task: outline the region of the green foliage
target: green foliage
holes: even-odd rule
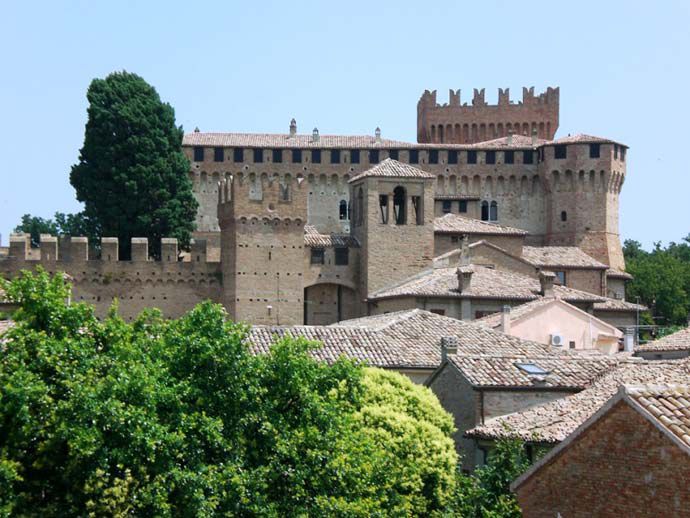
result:
[[[438,514],[447,510],[455,491],[454,471],[457,460],[450,435],[453,422],[427,388],[416,386],[401,375],[363,367],[343,358],[330,366],[313,360],[309,353],[317,344],[287,336],[277,341],[268,354],[252,355],[246,342],[246,327],[228,322],[221,306],[204,302],[178,320],[165,320],[155,311],[145,312],[130,324],[117,317],[115,306],[104,321],[96,320],[91,306],[65,303],[70,289],[59,275],[52,277],[39,268],[36,273],[24,272],[10,282],[0,281],[9,299],[21,306],[15,315],[16,325],[5,334],[0,350],[0,514],[55,516],[87,515],[206,516],[389,516]]]
[[[101,234],[120,238],[120,252],[124,259],[130,254],[130,237],[148,237],[154,255],[160,255],[160,238],[165,237],[176,237],[184,247],[188,244],[194,225],[197,203],[192,193],[192,185],[188,176],[189,164],[181,148],[183,133],[182,128],[175,125],[174,109],[168,104],[163,103],[155,89],[139,76],[125,72],[116,72],[103,79],[93,79],[87,93],[89,104],[84,144],[80,152],[79,163],[72,167],[70,180],[76,191],[78,200],[84,202],[84,215],[97,226]]]
[[[634,280],[628,283],[626,290],[626,298],[634,302],[639,298],[640,302],[650,308],[650,315],[644,317],[645,322],[666,325],[680,325],[686,323],[690,309],[690,235],[680,243],[671,243],[665,249],[657,242],[651,252],[645,251],[637,241],[625,240],[624,251],[627,272],[634,276]]]
[[[57,236],[67,235],[68,236],[86,236],[91,237],[97,234],[96,230],[83,213],[71,214],[65,214],[60,212],[56,212],[53,219],[46,219],[28,214],[23,215],[20,224],[14,230],[14,232],[20,233],[26,233],[31,235],[31,245],[36,248],[39,244],[39,238],[40,234],[49,234]]]
[[[460,516],[472,518],[520,518],[522,514],[515,497],[510,491],[510,483],[523,473],[529,467],[530,463],[522,442],[517,440],[503,440],[497,442],[496,446],[491,450],[487,464],[479,468],[471,475],[458,474],[456,489],[454,513]]]

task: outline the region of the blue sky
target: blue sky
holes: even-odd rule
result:
[[[621,198],[621,235],[649,246],[656,241],[680,241],[690,230],[690,134],[686,125],[690,119],[690,4],[686,2],[623,2],[391,1],[305,2],[286,0],[255,2],[6,2],[0,20],[0,43],[3,53],[0,87],[1,147],[0,228],[3,246],[24,212],[43,216],[80,210],[68,179],[70,166],[77,161],[86,119],[86,91],[91,80],[122,68],[143,75],[176,110],[177,120],[189,132],[197,126],[203,131],[287,132],[290,117],[297,118],[299,132],[308,132],[316,125],[322,133],[370,134],[380,125],[384,137],[413,141],[416,137],[416,102],[423,89],[438,89],[441,102],[445,102],[448,88],[462,88],[464,100],[469,100],[474,87],[486,87],[488,102],[496,102],[498,87],[510,87],[513,99],[520,99],[522,86],[561,86],[560,135],[579,132],[613,138],[629,145],[627,177]]]

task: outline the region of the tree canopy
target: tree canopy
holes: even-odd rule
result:
[[[14,230],[14,232],[30,234],[32,247],[38,246],[40,234],[49,234],[59,236],[63,235],[72,236],[91,236],[96,233],[89,222],[87,221],[82,213],[72,214],[68,214],[56,212],[53,219],[34,216],[27,214],[22,216],[21,223]]]
[[[184,247],[188,243],[194,227],[197,203],[192,193],[192,184],[188,176],[189,163],[182,151],[183,129],[175,125],[174,109],[167,103],[162,102],[156,90],[138,75],[125,72],[115,72],[102,79],[93,79],[86,94],[89,104],[84,143],[80,151],[79,162],[71,168],[70,181],[75,188],[78,200],[84,203],[84,217],[100,230],[101,235],[120,238],[120,252],[124,259],[129,255],[131,237],[149,237],[151,249],[157,256],[160,252],[160,238],[165,237],[176,237]]]
[[[165,321],[155,309],[143,313],[130,324],[117,317],[116,306],[102,322],[95,318],[92,306],[66,303],[69,289],[59,274],[52,277],[40,269],[35,273],[24,272],[10,282],[1,281],[7,297],[21,307],[14,315],[16,323],[0,340],[0,490],[0,514],[55,516],[71,515],[300,516],[371,516],[436,515],[452,512],[455,499],[457,459],[452,440],[453,422],[430,391],[396,373],[365,367],[343,358],[330,365],[315,361],[308,352],[319,345],[289,336],[275,342],[268,354],[251,354],[245,326],[227,321],[221,306],[202,303],[180,319]]]
[[[635,301],[639,298],[640,302],[650,308],[649,314],[644,316],[647,322],[667,326],[686,324],[690,310],[690,234],[679,243],[672,242],[664,248],[657,242],[651,251],[646,251],[639,242],[632,240],[625,240],[623,249],[626,262],[626,270],[635,278],[626,286],[626,298],[631,301]]]

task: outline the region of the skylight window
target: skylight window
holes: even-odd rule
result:
[[[533,363],[516,363],[515,365],[521,370],[530,375],[541,376],[549,375],[549,371],[547,371]]]

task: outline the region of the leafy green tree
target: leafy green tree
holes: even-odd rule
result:
[[[522,514],[515,497],[510,490],[510,484],[531,465],[522,442],[518,440],[503,440],[497,442],[496,446],[491,451],[486,465],[479,468],[471,475],[458,474],[456,489],[454,514],[468,518],[520,518]]]
[[[0,351],[0,514],[60,516],[140,515],[151,516],[390,516],[439,514],[448,510],[455,491],[454,469],[457,461],[451,439],[452,421],[428,389],[414,385],[400,375],[364,367],[344,358],[329,366],[314,360],[309,353],[317,344],[289,337],[277,340],[268,354],[252,355],[244,326],[228,322],[221,306],[203,303],[178,320],[165,320],[155,311],[145,312],[132,323],[124,323],[114,308],[103,322],[95,318],[91,305],[65,303],[70,290],[59,275],[51,277],[40,269],[1,283],[9,299],[21,306],[14,315],[16,325],[2,337]]]
[[[87,219],[83,213],[69,214],[56,212],[53,219],[46,219],[28,214],[22,215],[21,222],[14,230],[14,232],[30,234],[32,247],[38,247],[40,239],[40,234],[48,234],[62,236],[85,236],[92,237],[98,234],[92,223]]]
[[[192,185],[188,176],[189,164],[181,149],[183,130],[175,125],[174,109],[168,104],[162,102],[156,90],[142,78],[132,73],[116,72],[103,79],[93,79],[87,93],[89,104],[84,144],[80,152],[79,162],[71,168],[70,181],[76,191],[78,200],[84,202],[84,216],[97,226],[104,235],[120,238],[120,252],[124,259],[130,255],[130,237],[148,237],[154,255],[160,255],[160,238],[165,237],[176,237],[184,247],[188,244],[194,225],[197,203],[192,193]]]
[[[680,325],[686,323],[690,309],[690,243],[686,237],[683,243],[672,243],[666,248],[662,248],[660,243],[655,243],[654,248],[651,252],[644,250],[639,243],[632,241],[625,241],[624,251],[626,262],[626,270],[635,278],[626,286],[626,299],[633,301],[638,300],[650,308],[650,316],[643,316],[644,321],[665,325]]]

